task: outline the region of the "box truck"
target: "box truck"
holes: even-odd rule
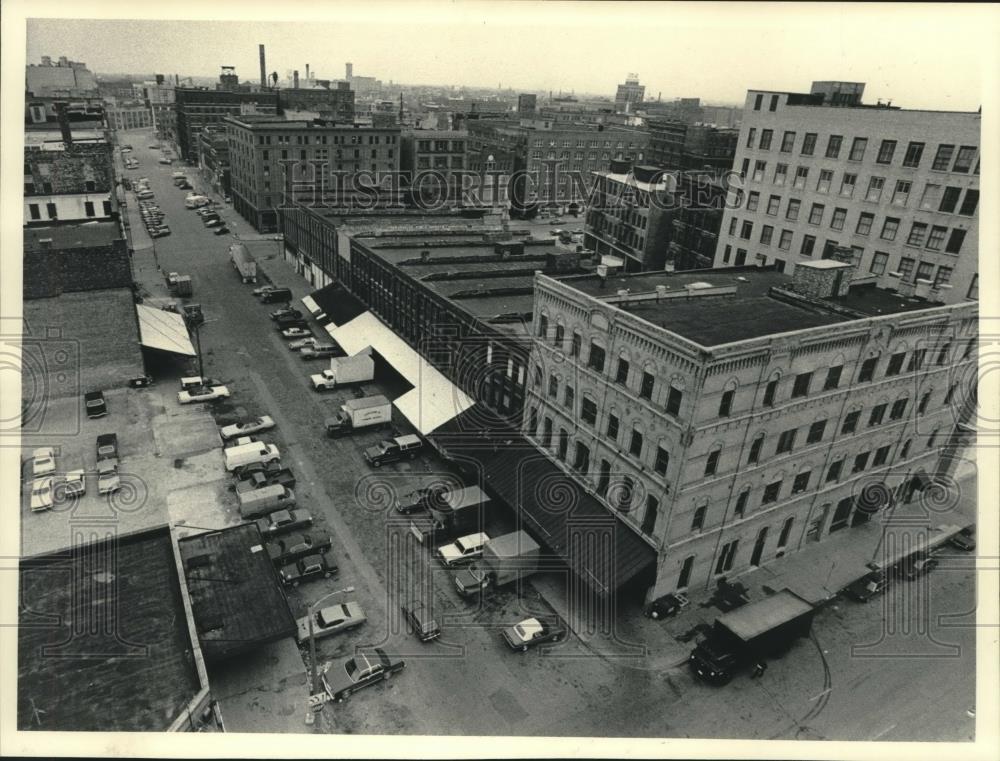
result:
[[[411,517],[409,531],[421,544],[429,544],[476,531],[481,526],[484,509],[490,504],[490,498],[477,486],[469,486],[443,493],[429,503],[428,512]]]
[[[315,374],[310,376],[313,387],[317,391],[333,389],[345,385],[359,383],[372,380],[374,376],[374,361],[367,351],[347,357],[333,358],[329,369],[320,374]]]
[[[538,569],[539,546],[525,531],[522,530],[491,539],[484,548],[481,559],[456,575],[454,581],[457,590],[464,598],[485,591],[491,587],[500,587],[517,579],[529,576]]]
[[[229,252],[232,263],[239,274],[244,284],[249,283],[256,283],[257,279],[257,263],[244,244],[238,243],[230,247]]]
[[[789,649],[798,638],[808,636],[816,607],[786,588],[760,601],[747,604],[717,618],[708,634],[697,643],[689,658],[689,664],[698,677],[709,683],[722,685],[729,682],[738,671],[763,663],[766,658],[781,655]]]
[[[343,436],[362,429],[374,429],[389,423],[391,419],[391,402],[384,396],[379,395],[347,400],[341,407],[337,414],[333,417],[325,419],[325,428],[328,436],[333,437]]]

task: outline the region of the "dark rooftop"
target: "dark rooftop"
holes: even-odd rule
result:
[[[296,627],[285,595],[256,525],[251,523],[181,539],[179,543],[196,626],[206,660],[210,662],[224,659],[294,634]]]
[[[92,544],[66,552],[32,557],[20,562],[20,607],[18,637],[18,728],[24,730],[127,731],[165,731],[200,689],[168,528],[164,527],[112,540],[114,545]]]
[[[118,223],[114,221],[96,221],[79,224],[24,228],[24,250],[35,250],[41,248],[41,240],[50,239],[52,250],[108,246],[122,237]]]

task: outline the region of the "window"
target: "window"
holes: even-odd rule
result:
[[[588,357],[588,366],[592,369],[600,373],[602,373],[604,369],[605,359],[605,352],[604,348],[592,342],[590,346]]]
[[[89,201],[84,201],[85,214],[87,217],[91,217],[95,216],[95,210],[94,203]]]
[[[609,414],[606,429],[606,435],[609,440],[617,443],[619,431],[619,418],[614,414]]]
[[[930,183],[926,183],[924,189],[920,202],[920,208],[923,210],[933,210],[938,204],[938,200],[941,194],[942,186],[938,184]]]
[[[589,470],[589,459],[590,453],[588,447],[581,443],[577,442],[573,466],[578,472],[585,473]]]
[[[572,411],[574,408],[574,403],[575,393],[573,387],[569,385],[566,385],[564,393],[564,406]]]
[[[865,360],[862,364],[859,375],[858,382],[867,382],[872,380],[878,360],[877,356]]]
[[[971,167],[974,156],[977,148],[973,146],[960,146],[951,171],[958,173],[968,173]]]
[[[757,211],[759,203],[759,198],[760,194],[756,191],[751,191],[748,195],[747,199],[747,203],[746,207],[748,211]]]
[[[902,163],[904,167],[915,168],[919,166],[925,144],[921,142],[910,142]]]
[[[804,137],[801,154],[810,156],[814,154],[815,147],[817,139],[817,133],[806,133]]]
[[[744,158],[742,164],[740,175],[740,179],[745,179],[749,168],[749,158]]]
[[[934,288],[949,283],[953,272],[953,268],[941,266],[939,267],[934,280]]]
[[[907,241],[907,245],[916,246],[922,246],[926,236],[928,225],[924,223],[917,222],[913,222],[911,228]]]
[[[678,591],[686,588],[689,583],[695,557],[693,555],[685,558],[682,565],[680,574],[678,578],[677,587]]]
[[[727,390],[722,395],[719,410],[719,416],[722,417],[729,416],[731,412],[732,404],[735,392],[734,390]]]
[[[565,461],[568,453],[569,435],[567,431],[561,428],[559,432],[557,457],[562,461]]]
[[[811,207],[808,220],[809,224],[816,225],[820,225],[824,214],[825,208],[823,204],[814,203]]]
[[[822,170],[821,169],[817,186],[817,192],[824,193],[829,193],[833,178],[833,174],[832,170]]]
[[[763,225],[761,230],[760,243],[763,245],[770,245],[772,241],[774,226],[767,225]]]
[[[775,185],[784,185],[786,181],[788,165],[780,162],[775,165],[774,179],[773,181]]]
[[[745,264],[746,260],[747,253],[746,249],[740,248],[736,249],[735,266],[741,266]]]
[[[830,225],[833,230],[843,230],[845,225],[847,210],[842,208],[835,208],[833,214]]]
[[[879,202],[882,192],[884,186],[885,178],[872,176],[870,180],[867,192],[866,191],[865,201],[875,202]]]
[[[740,237],[745,240],[750,240],[752,235],[753,223],[749,221],[743,220],[741,228]]]
[[[853,140],[849,155],[848,160],[853,161],[862,161],[866,150],[868,139],[861,137],[857,137]]]
[[[885,240],[894,241],[897,234],[900,220],[897,218],[887,217],[884,222],[880,237]]]
[[[801,202],[796,199],[789,199],[785,218],[791,221],[796,221],[798,218]]]
[[[573,357],[579,357],[582,344],[582,335],[578,331],[574,331],[572,338],[570,355]]]
[[[643,371],[639,393],[640,398],[651,399],[653,392],[655,380],[653,374]]]
[[[551,445],[551,442],[553,430],[553,424],[551,419],[545,416],[543,423],[543,430],[542,445],[547,448]]]
[[[863,471],[867,466],[870,452],[864,452],[855,456],[852,468],[852,473],[857,473]]]
[[[29,204],[29,208],[30,218],[33,220],[37,220],[41,219],[40,209],[38,204]]]
[[[763,405],[768,407],[773,406],[778,383],[778,380],[772,380],[766,385],[763,401]]]
[[[854,497],[846,497],[838,502],[829,529],[831,533],[847,527],[854,504]]]
[[[755,138],[756,134],[756,128],[752,127],[749,129],[746,144],[746,148],[753,148]]]
[[[730,220],[729,230],[728,234],[731,236],[735,235],[737,225],[739,221],[736,217],[732,217]]]
[[[900,263],[898,269],[899,272],[903,281],[908,280],[914,268],[915,260],[907,257],[900,258]]]
[[[900,459],[904,460],[908,457],[910,449],[912,444],[912,440],[908,439],[903,445],[900,451]]]
[[[798,430],[793,428],[785,431],[780,434],[776,447],[776,454],[784,454],[793,450],[796,436]]]
[[[793,236],[793,232],[789,230],[783,230],[780,237],[779,242],[779,248],[783,250],[789,250],[791,246]]]
[[[679,413],[682,397],[682,392],[678,389],[672,386],[668,390],[668,397],[666,407],[666,412],[671,415],[677,417]]]
[[[955,146],[948,144],[940,144],[932,164],[932,170],[937,171],[947,171],[951,161]]]
[[[827,424],[826,419],[821,421],[817,421],[810,425],[806,441],[807,444],[817,443],[822,440],[825,432],[825,428]]]
[[[780,151],[786,153],[792,152],[794,145],[796,134],[794,131],[785,131],[783,135]]]
[[[758,160],[755,164],[753,175],[753,181],[763,181],[764,173],[766,169],[766,161]]]
[[[979,191],[975,189],[968,189],[963,200],[961,207],[958,212],[960,215],[967,216],[972,216],[975,214],[979,198]]]
[[[758,463],[764,440],[764,434],[759,434],[753,441],[750,448],[748,459],[748,464],[754,464]]]
[[[806,256],[810,256],[813,254],[816,240],[815,236],[809,235],[804,235],[803,238],[800,250],[800,254]]]
[[[562,350],[564,343],[564,332],[565,330],[563,325],[557,324],[555,328],[554,335],[554,344],[557,349]]]
[[[736,518],[742,519],[744,516],[750,492],[750,488],[744,488],[738,496],[734,508],[734,514]]]
[[[763,129],[761,132],[760,141],[758,146],[760,150],[769,150],[770,148],[773,135],[773,129]]]
[[[669,452],[661,446],[658,446],[654,463],[654,471],[660,475],[665,475],[667,471],[669,463]]]
[[[792,398],[802,397],[807,395],[809,391],[809,387],[811,382],[812,372],[802,373],[797,375],[794,382],[792,393]]]
[[[780,492],[782,481],[778,480],[767,485],[764,490],[762,498],[762,504],[766,504],[774,502],[778,499]]]
[[[907,371],[918,370],[922,368],[924,357],[927,349],[921,348],[914,351],[908,364]]]
[[[627,359],[619,358],[616,373],[615,382],[627,386],[630,364]]]
[[[112,212],[111,202],[106,200],[102,202],[103,212],[105,216],[110,216]]]
[[[826,158],[837,159],[839,155],[843,141],[843,137],[839,135],[831,135],[829,138],[825,154]]]
[[[827,483],[838,480],[840,477],[844,461],[843,458],[832,463],[829,467],[826,479]]]
[[[891,202],[894,205],[905,207],[907,204],[912,185],[911,181],[897,180]]]
[[[52,203],[46,203],[46,207],[47,215],[49,219],[57,219],[58,217],[56,204]]]
[[[539,318],[538,336],[543,338],[547,338],[548,328],[548,319],[546,315],[542,314]]]
[[[933,263],[927,262],[921,262],[918,267],[915,280],[923,280],[930,281],[934,267]]]
[[[876,451],[872,463],[873,467],[877,467],[884,464],[887,461],[890,449],[890,446],[886,445],[878,448]]]
[[[856,410],[848,413],[845,417],[841,430],[841,434],[848,434],[853,433],[856,429],[858,421],[860,417],[860,411]]]
[[[903,399],[899,399],[894,402],[890,412],[890,420],[899,420],[904,416],[908,402],[904,397]]]
[[[629,450],[630,454],[636,457],[640,457],[642,452],[643,442],[643,436],[641,432],[634,428],[631,434]]]
[[[586,423],[593,425],[596,423],[597,413],[597,406],[595,400],[585,396],[582,401],[581,406],[581,419]]]
[[[805,472],[797,474],[793,481],[792,494],[796,494],[801,493],[807,490],[809,481],[811,475],[811,471],[805,471]]]
[[[703,528],[707,510],[707,505],[700,505],[695,511],[692,521],[692,525],[691,527],[692,531],[698,531]]]
[[[931,449],[935,446],[936,438],[938,431],[936,428],[931,434],[927,442],[927,449]]]
[[[873,407],[870,413],[868,424],[869,428],[882,423],[887,406],[884,402]]]
[[[901,371],[905,360],[906,352],[899,352],[901,353],[896,353],[891,356],[885,372],[886,377],[898,375]]]
[[[978,300],[978,273],[975,273],[970,283],[969,288],[967,292],[966,299]]]
[[[801,166],[796,168],[796,174],[793,187],[799,189],[804,189],[808,178],[808,167],[803,167]]]
[[[732,246],[730,245],[726,245],[724,250],[722,259],[724,264],[728,264],[731,260]]]
[[[949,405],[953,399],[957,386],[954,384],[950,386],[943,400],[942,405]]]
[[[784,548],[787,544],[794,521],[794,516],[787,518],[783,523],[779,536],[777,544],[778,549]]]
[[[737,552],[738,540],[734,540],[724,545],[718,558],[715,570],[716,574],[728,572],[733,566],[736,550]],[[771,111],[775,110],[776,106],[777,96],[772,96],[771,107]]]
[[[781,197],[777,195],[771,195],[768,200],[766,213],[772,216],[776,216],[778,213],[780,205]]]
[[[711,476],[716,473],[721,452],[721,449],[716,448],[709,453],[706,462],[704,472],[704,476]]]
[[[874,214],[866,212],[862,212],[859,217],[856,229],[856,234],[863,235],[869,235],[874,219]],[[834,228],[838,230],[842,228]]]
[[[876,161],[876,163],[883,164],[891,164],[894,152],[895,152],[897,141],[893,140],[883,140],[880,145]]]
[[[944,192],[938,210],[945,213],[954,213],[958,203],[961,193],[961,188],[949,186],[944,189]]]
[[[967,231],[960,229],[953,229],[951,233],[945,248],[946,253],[960,253],[961,249]]]
[[[885,271],[888,258],[888,254],[884,252],[875,252],[870,265],[870,272],[876,275],[882,275]]]
[[[857,179],[857,175],[853,173],[843,173],[842,182],[840,190],[840,195],[847,197],[851,197],[853,194]]]

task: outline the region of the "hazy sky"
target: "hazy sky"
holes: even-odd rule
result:
[[[723,4],[468,2],[421,4],[334,2],[306,5],[292,0],[264,2],[214,0],[196,4],[108,4],[108,16],[169,15],[180,19],[208,13],[234,21],[29,19],[26,57],[36,63],[42,54],[82,60],[94,71],[217,76],[220,65],[234,65],[241,79],[258,79],[257,43],[266,44],[268,72],[304,71],[307,61],[320,78],[342,78],[345,60],[354,62],[354,73],[410,84],[459,84],[612,94],[628,72],[638,73],[649,97],[699,96],[708,102],[742,102],[748,87],[807,91],[813,79],[866,81],[866,102],[888,99],[905,108],[975,110],[983,102],[981,75],[989,30],[980,13],[996,11],[965,6],[903,5],[898,6]]]

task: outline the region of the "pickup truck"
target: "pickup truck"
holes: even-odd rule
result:
[[[332,542],[330,536],[316,537],[306,534],[297,533],[266,542],[265,546],[270,559],[277,565],[285,565],[306,556],[324,552],[332,547]]]
[[[338,572],[338,568],[331,549],[319,554],[312,554],[282,566],[279,572],[279,577],[284,584],[297,587],[299,583],[316,578],[328,578]]]
[[[280,485],[288,489],[294,489],[296,485],[296,479],[292,472],[289,468],[281,468],[266,473],[258,471],[248,474],[246,478],[239,479],[236,485],[237,494],[262,488],[273,485]]]

